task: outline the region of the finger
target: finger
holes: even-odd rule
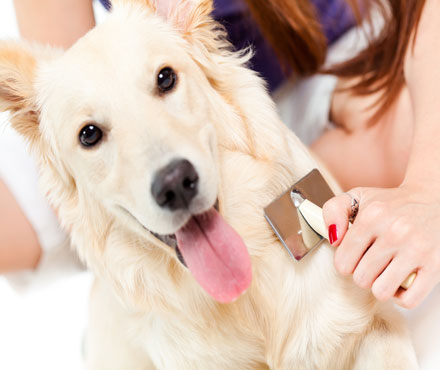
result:
[[[335,253],[334,261],[336,269],[342,274],[345,275],[352,274],[364,255],[368,249],[375,241],[375,233],[370,229],[363,227],[363,224],[358,223],[355,225],[353,224],[346,233],[338,248]]]
[[[437,282],[436,280],[431,278],[431,274],[424,270],[421,269],[417,271],[416,277],[411,287],[407,290],[401,289],[400,288],[396,294],[396,303],[401,306],[405,308],[411,309],[417,307],[426,297],[432,290]]]
[[[363,188],[358,188],[357,192],[360,198],[359,204],[359,212],[354,222],[349,228],[344,237],[341,241],[335,254],[335,266],[338,271],[344,275],[353,273],[356,267],[359,263],[364,254],[371,245],[376,242],[376,239],[383,231],[385,223],[382,221],[383,215],[383,209],[376,205],[372,206],[366,200],[367,197]]]
[[[360,201],[361,195],[361,188],[359,188],[350,190],[350,194],[346,193],[341,194],[332,198],[325,203],[323,207],[323,215],[325,224],[329,232],[329,241],[334,246],[338,246],[344,237],[348,227],[348,220],[351,214],[352,198],[353,197]]]
[[[362,288],[366,289],[370,289],[376,279],[385,269],[389,264],[393,257],[393,252],[382,243],[381,244],[380,239],[374,242],[361,258],[354,271],[353,275],[353,279],[356,284]]]
[[[406,258],[396,256],[385,269],[382,273],[375,281],[372,286],[372,291],[374,296],[380,301],[385,301],[393,297],[399,289],[401,284],[406,278],[416,267],[413,262],[412,262]]]

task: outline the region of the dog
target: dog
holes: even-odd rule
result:
[[[262,79],[247,67],[250,52],[232,52],[221,27],[211,19],[212,0],[114,1],[110,16],[65,52],[16,42],[0,42],[0,110],[11,112],[11,125],[28,140],[41,168],[41,183],[64,226],[70,228],[72,244],[97,277],[91,293],[90,320],[86,343],[86,368],[95,370],[192,369],[417,369],[417,363],[405,324],[390,303],[377,302],[370,292],[356,288],[351,278],[339,276],[334,269],[331,246],[324,244],[299,263],[293,263],[264,219],[263,208],[300,178],[318,165],[303,144],[280,121]]]

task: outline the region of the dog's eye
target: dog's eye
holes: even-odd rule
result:
[[[157,84],[160,91],[161,92],[167,92],[171,90],[175,85],[177,78],[176,74],[173,69],[169,67],[165,67],[160,70],[157,77]]]
[[[90,147],[95,145],[101,140],[103,135],[102,130],[97,127],[97,126],[90,124],[88,124],[82,128],[79,134],[79,139],[81,144],[86,147]]]

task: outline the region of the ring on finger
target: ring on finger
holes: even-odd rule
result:
[[[347,194],[351,199],[351,210],[349,218],[349,222],[352,223],[354,222],[359,211],[359,201],[353,196],[349,193],[344,193]]]

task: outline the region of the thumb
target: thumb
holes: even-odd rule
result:
[[[323,207],[323,214],[324,222],[328,230],[330,244],[334,246],[338,246],[344,237],[349,227],[349,219],[352,214],[354,204],[354,200],[359,203],[361,202],[363,188],[356,188],[334,197],[326,202]]]

